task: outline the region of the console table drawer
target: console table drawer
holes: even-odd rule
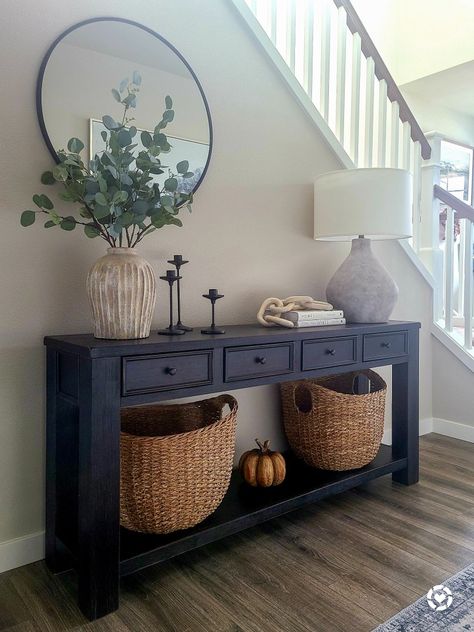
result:
[[[261,377],[286,374],[293,371],[294,344],[290,342],[280,344],[260,345],[230,348],[225,348],[225,382],[240,381]]]
[[[363,361],[391,358],[406,355],[408,352],[408,331],[364,335],[363,350]]]
[[[320,340],[307,340],[303,341],[302,357],[302,370],[312,370],[320,368],[344,365],[355,363],[357,359],[357,337],[345,337],[343,338],[331,338]]]
[[[187,352],[127,357],[123,358],[123,383],[122,390],[123,396],[141,394],[181,388],[200,386],[212,383],[212,350],[200,350]]]

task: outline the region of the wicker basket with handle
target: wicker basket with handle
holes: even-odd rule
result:
[[[126,408],[122,412],[120,513],[122,526],[133,531],[162,534],[192,527],[208,517],[220,504],[228,488],[232,469],[235,445],[237,402],[230,394],[191,403]],[[226,405],[230,408],[228,414],[222,414]]]
[[[385,404],[387,385],[375,371],[365,370],[316,379],[284,383],[280,385],[284,426],[286,435],[293,451],[310,466],[326,470],[343,471],[362,467],[374,459],[379,449],[383,433]],[[370,381],[370,392],[362,394],[354,394],[355,379],[360,375],[364,375]]]

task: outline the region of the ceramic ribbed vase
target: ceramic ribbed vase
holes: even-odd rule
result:
[[[149,336],[156,299],[156,283],[153,271],[149,263],[132,248],[107,248],[107,254],[99,259],[90,270],[87,279],[87,291],[91,305],[94,327],[94,334],[96,338],[107,339],[134,339],[145,338]]]

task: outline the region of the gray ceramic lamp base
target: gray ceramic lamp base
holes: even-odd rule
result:
[[[398,299],[398,287],[387,271],[372,252],[370,239],[359,238],[353,240],[350,254],[336,272],[329,282],[326,292],[327,300],[337,309],[343,309],[347,322],[358,323],[382,323],[388,321]]]

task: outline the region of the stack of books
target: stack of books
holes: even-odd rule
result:
[[[293,322],[295,327],[311,327],[320,326],[341,325],[347,323],[342,310],[296,310],[281,314],[281,317]]]

